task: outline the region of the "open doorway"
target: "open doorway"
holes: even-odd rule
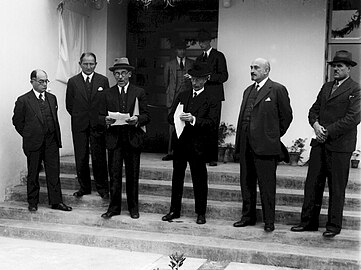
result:
[[[166,153],[168,144],[168,129],[166,99],[166,90],[163,81],[163,70],[165,63],[175,56],[171,44],[176,39],[181,39],[186,41],[190,47],[187,50],[187,56],[194,59],[202,52],[196,42],[196,38],[199,30],[204,28],[213,33],[213,36],[217,36],[218,30],[218,16],[219,0],[184,0],[182,1],[175,1],[174,7],[165,5],[163,1],[154,1],[146,8],[137,1],[130,1],[128,8],[128,18],[127,55],[130,61],[136,68],[133,83],[144,88],[147,93],[149,108],[152,119],[151,123],[147,127],[147,141],[145,147],[145,151],[150,152],[162,152]]]

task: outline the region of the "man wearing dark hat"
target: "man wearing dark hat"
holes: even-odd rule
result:
[[[256,211],[257,193],[257,182],[259,187],[262,209],[264,228],[265,232],[271,232],[275,229],[274,225],[275,217],[276,177],[277,163],[280,161],[287,161],[288,157],[287,149],[283,145],[280,139],[287,131],[293,118],[287,88],[279,83],[272,81],[269,77],[269,73],[271,68],[268,60],[262,58],[258,58],[251,62],[251,80],[255,82],[246,89],[243,94],[243,98],[238,119],[235,150],[236,154],[240,156],[240,180],[242,196],[242,216],[241,220],[234,223],[234,227],[244,227],[256,224],[257,215]]]
[[[106,91],[100,110],[100,120],[106,128],[106,146],[108,150],[108,159],[110,179],[110,203],[107,212],[101,215],[102,218],[108,219],[116,215],[120,215],[122,198],[122,175],[123,161],[125,165],[127,205],[131,218],[135,219],[139,218],[138,188],[139,184],[140,155],[143,144],[145,129],[145,125],[149,123],[150,119],[150,115],[147,109],[147,102],[145,90],[129,83],[134,67],[130,65],[128,59],[124,57],[115,59],[114,66],[108,69],[113,72],[117,84]],[[114,113],[124,117],[117,120],[109,114]]]
[[[200,62],[204,62],[208,64],[211,74],[209,79],[206,83],[207,89],[213,97],[217,102],[217,120],[216,124],[210,134],[211,139],[210,143],[209,156],[208,160],[210,166],[216,166],[218,158],[218,130],[220,122],[221,114],[221,107],[222,103],[225,99],[223,83],[227,81],[228,77],[228,73],[227,68],[226,59],[223,53],[211,47],[211,43],[212,37],[210,33],[205,30],[201,30],[198,34],[198,39],[199,45],[203,52],[200,56],[197,57],[196,61]]]
[[[164,69],[164,82],[166,89],[166,105],[169,113],[172,106],[173,102],[178,94],[183,91],[192,89],[191,83],[189,78],[185,76],[187,72],[193,65],[194,61],[186,56],[186,50],[187,46],[185,42],[179,40],[175,42],[174,46],[176,57],[166,63]],[[173,159],[172,139],[172,134],[174,130],[174,126],[169,125],[169,136],[168,151],[167,155],[162,158],[164,161]]]
[[[350,165],[350,160],[352,153],[355,149],[357,136],[357,126],[360,122],[360,85],[350,78],[350,73],[351,67],[356,66],[356,62],[352,61],[352,56],[350,52],[342,50],[336,52],[335,57],[328,63],[332,66],[334,80],[326,83],[322,87],[315,102],[309,110],[308,119],[315,132],[316,138],[311,141],[311,150],[308,171],[305,184],[304,199],[301,216],[301,223],[290,230],[295,232],[312,231],[317,231],[319,226],[319,216],[322,204],[322,200],[326,179],[327,178],[329,190],[328,219],[326,225],[326,231],[322,234],[326,238],[331,238],[340,233],[342,226],[343,209],[345,196],[345,190],[347,185]]]
[[[89,152],[91,154],[93,174],[97,191],[103,199],[109,199],[109,189],[105,142],[105,132],[104,127],[98,123],[99,104],[104,90],[110,87],[108,79],[104,76],[95,72],[94,71],[97,64],[95,54],[89,52],[81,55],[79,64],[82,70],[82,72],[70,78],[67,84],[66,95],[66,108],[71,116],[71,125],[73,140],[75,158],[77,177],[80,187],[73,195],[78,198],[91,193],[91,181],[89,163]]]
[[[203,224],[207,222],[205,217],[206,211],[208,187],[207,179],[206,154],[207,140],[210,132],[215,126],[217,119],[217,105],[210,93],[206,88],[205,84],[211,73],[207,65],[203,63],[196,63],[188,73],[191,77],[192,86],[193,90],[191,90],[179,93],[173,105],[168,118],[169,123],[173,125],[180,120],[185,126],[181,133],[173,132],[173,142],[174,152],[173,165],[172,188],[171,203],[170,212],[161,218],[164,222],[180,217],[185,173],[188,160],[192,177],[195,202],[195,210],[197,217],[196,224]],[[179,106],[183,106],[183,110],[177,117],[176,110]]]

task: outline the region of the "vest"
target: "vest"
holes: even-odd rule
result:
[[[44,134],[50,134],[55,132],[55,125],[53,117],[50,109],[50,105],[48,99],[45,100],[47,101],[42,101],[40,98],[38,101],[42,116],[44,125],[43,128]]]
[[[248,126],[250,121],[251,113],[253,109],[254,104],[258,95],[258,91],[253,87],[250,94],[249,95],[247,100],[246,103],[243,115],[242,121],[242,125],[246,125]]]

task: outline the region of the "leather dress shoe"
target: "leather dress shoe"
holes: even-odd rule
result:
[[[29,211],[32,212],[36,212],[38,209],[37,205],[29,205],[28,208]]]
[[[215,161],[210,161],[208,165],[211,166],[217,166],[217,162]]]
[[[318,231],[318,228],[308,226],[299,225],[291,227],[291,231],[296,232],[312,231]]]
[[[270,232],[274,231],[275,228],[273,223],[267,223],[266,225],[265,223],[264,230],[266,232]]]
[[[168,161],[173,160],[173,155],[172,154],[168,154],[161,159],[164,161]]]
[[[198,215],[196,222],[198,224],[205,224],[206,222],[206,220],[205,215],[200,215],[202,214]]]
[[[114,216],[119,215],[121,214],[116,212],[107,211],[107,212],[102,214],[101,217],[105,219],[109,219]]]
[[[51,208],[56,210],[67,211],[71,211],[72,209],[72,207],[68,206],[63,203],[58,203],[60,204],[52,204]]]
[[[84,195],[92,194],[89,192],[85,192],[81,190],[78,191],[73,193],[73,196],[78,197],[78,198],[83,196]]]
[[[139,212],[131,212],[130,215],[132,219],[138,219],[140,217]]]
[[[256,224],[256,222],[255,221],[245,220],[241,220],[236,222],[232,225],[235,227],[241,227],[252,226]]]
[[[340,233],[338,232],[334,232],[326,230],[323,234],[323,237],[328,238],[332,238],[336,236],[336,235]]]
[[[101,198],[107,200],[110,198],[108,193],[103,193],[105,194],[100,194]]]
[[[170,221],[177,218],[180,218],[180,214],[175,212],[169,212],[169,213],[162,217],[162,221]]]

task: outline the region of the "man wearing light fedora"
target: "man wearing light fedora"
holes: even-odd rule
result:
[[[345,196],[345,191],[348,180],[351,154],[355,150],[357,134],[357,126],[360,122],[360,85],[350,78],[350,69],[358,64],[352,60],[352,54],[346,50],[337,51],[332,61],[329,62],[333,69],[333,74],[334,80],[326,83],[322,87],[315,102],[309,110],[308,119],[315,132],[316,138],[311,141],[311,150],[308,171],[305,184],[304,197],[300,224],[291,228],[291,231],[297,232],[310,231],[317,231],[319,226],[319,216],[322,204],[322,200],[326,179],[327,178],[329,190],[328,219],[326,225],[326,231],[322,234],[326,238],[331,238],[340,233],[342,226],[343,211]]]
[[[184,92],[179,93],[173,105],[168,118],[169,123],[174,125],[176,121],[183,122],[184,128],[182,132],[177,134],[173,131],[173,144],[174,150],[173,165],[172,188],[170,212],[161,218],[164,221],[169,221],[180,217],[185,173],[188,161],[190,167],[192,178],[195,203],[195,211],[197,215],[196,224],[203,224],[207,222],[205,217],[207,204],[207,196],[208,190],[206,160],[206,150],[209,133],[215,126],[217,119],[216,101],[207,90],[205,84],[211,73],[207,64],[201,63],[196,63],[188,73],[191,77],[192,86],[193,90],[189,90]],[[184,107],[180,115],[176,114],[176,109],[180,104]]]
[[[150,115],[147,108],[147,102],[145,90],[130,83],[129,80],[135,68],[129,64],[128,58],[122,58],[116,58],[113,66],[108,69],[113,72],[117,84],[106,91],[101,107],[99,116],[100,120],[106,128],[106,147],[108,150],[108,158],[110,181],[110,203],[107,212],[101,215],[102,218],[108,219],[116,215],[120,215],[122,198],[122,175],[123,161],[125,166],[127,205],[131,218],[135,219],[139,218],[138,188],[139,184],[140,155],[143,144],[145,129],[145,125],[150,122]],[[126,118],[118,124],[114,118],[109,113],[120,113]]]
[[[192,67],[194,61],[186,56],[186,51],[187,47],[186,42],[179,40],[174,42],[175,57],[166,63],[164,69],[164,82],[166,89],[166,105],[169,113],[171,109],[173,102],[176,98],[179,93],[188,90],[192,89],[191,81],[186,75],[188,70]],[[172,138],[172,134],[174,129],[174,125],[169,125],[169,136],[168,151],[167,155],[161,159],[165,161],[173,159]]]
[[[71,116],[71,125],[74,149],[77,177],[80,187],[78,191],[72,195],[79,198],[85,195],[90,194],[92,189],[89,164],[89,152],[92,160],[92,166],[96,189],[103,199],[109,199],[109,189],[105,142],[105,128],[98,123],[99,104],[104,90],[109,88],[109,80],[104,76],[94,72],[97,64],[95,54],[88,52],[81,55],[79,63],[82,72],[70,78],[67,84],[66,95],[66,108]]]

